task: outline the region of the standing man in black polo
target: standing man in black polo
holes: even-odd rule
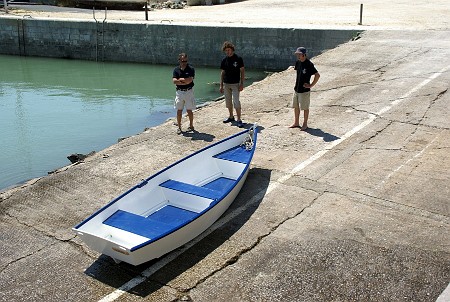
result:
[[[173,82],[176,86],[175,108],[177,109],[177,126],[178,124],[177,135],[182,133],[181,125],[182,115],[183,108],[185,107],[189,118],[190,125],[187,129],[187,131],[194,131],[193,120],[193,111],[196,107],[193,89],[194,85],[193,81],[195,76],[195,71],[193,67],[188,64],[188,57],[186,53],[180,53],[178,57],[179,65],[174,69],[173,74]]]
[[[304,116],[303,123],[300,129],[304,131],[308,129],[308,122],[310,102],[310,89],[318,82],[320,75],[312,62],[307,58],[306,51],[305,47],[298,47],[295,53],[297,60],[294,68],[296,71],[296,79],[293,96],[292,105],[294,109],[294,122],[289,128],[295,128],[300,127],[299,120],[300,110],[304,110]],[[310,83],[312,75],[315,78]]]
[[[227,41],[223,45],[222,49],[227,56],[222,60],[221,65],[220,92],[224,93],[226,105],[229,112],[229,117],[223,121],[225,123],[234,122],[235,120],[233,113],[233,106],[236,110],[237,124],[240,128],[244,125],[241,119],[241,104],[239,99],[240,93],[244,87],[245,71],[243,59],[234,53],[235,49],[234,45],[231,42]]]

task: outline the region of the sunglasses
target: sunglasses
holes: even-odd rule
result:
[[[185,63],[189,61],[186,60],[180,60],[180,62]]]

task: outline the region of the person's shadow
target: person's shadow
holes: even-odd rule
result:
[[[338,139],[340,139],[340,137],[338,137],[329,133],[325,132],[324,133],[321,129],[313,128],[308,128],[304,131],[307,132],[309,134],[314,135],[312,136],[322,137],[325,142],[329,142],[334,141]]]
[[[188,137],[192,140],[202,140],[206,142],[211,142],[214,140],[215,136],[211,134],[200,132],[196,130],[192,130],[194,131],[185,132],[181,132],[184,137]],[[237,127],[243,130],[252,128],[254,124],[248,123],[243,123],[242,127]],[[258,131],[262,131],[265,128],[259,125],[257,126],[258,130]],[[230,125],[237,126],[237,122],[235,122]]]
[[[194,131],[184,132],[182,132],[182,135],[186,137],[190,137],[193,140],[202,140],[206,142],[212,142],[215,137],[216,136],[207,133],[203,133],[196,130],[192,130]]]

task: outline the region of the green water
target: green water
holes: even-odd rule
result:
[[[174,66],[119,63],[101,63],[86,61],[10,56],[0,56],[0,190],[35,177],[40,177],[57,168],[70,164],[67,158],[71,153],[88,153],[92,151],[99,151],[117,142],[118,138],[133,135],[142,131],[147,127],[155,126],[174,116],[173,102],[175,87],[172,82],[172,73]],[[220,73],[218,68],[207,68],[194,66],[196,70],[195,91],[197,106],[220,96],[217,84]],[[246,70],[246,85],[264,78],[265,72]]]

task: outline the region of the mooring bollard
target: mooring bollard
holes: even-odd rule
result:
[[[145,8],[144,6],[145,10],[145,20],[148,21],[148,1],[145,2]]]
[[[4,8],[6,13],[8,13],[7,2],[7,0],[2,1],[4,2]]]
[[[358,25],[362,25],[362,21],[363,9],[363,4],[360,4],[360,20],[358,24]]]

